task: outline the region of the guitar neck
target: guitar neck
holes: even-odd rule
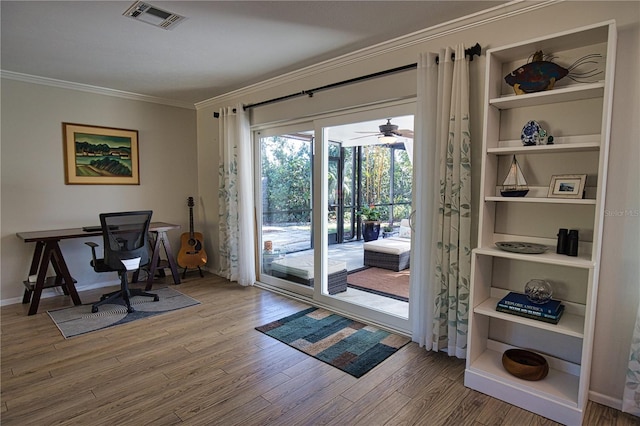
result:
[[[190,238],[192,238],[194,237],[194,233],[193,214],[193,207],[189,207],[189,224],[190,234]]]

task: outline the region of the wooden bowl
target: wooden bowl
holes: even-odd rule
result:
[[[505,369],[511,374],[521,379],[532,381],[541,380],[547,376],[549,369],[548,363],[545,358],[538,354],[533,352],[521,349],[509,349],[504,352],[502,358],[502,363]]]

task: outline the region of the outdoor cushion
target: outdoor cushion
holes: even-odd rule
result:
[[[369,251],[399,255],[410,251],[410,240],[405,238],[395,237],[391,237],[385,239],[372,241],[364,243],[363,247],[365,251]]]
[[[411,230],[410,226],[409,221],[408,219],[402,219],[400,224],[399,231],[399,237],[404,238],[411,238]]]
[[[282,259],[274,260],[271,266],[272,271],[277,271],[282,273],[296,276],[306,280],[310,280],[314,278],[314,259],[313,255],[303,255],[299,256],[288,256]],[[338,260],[328,259],[328,275],[347,269],[346,263]]]

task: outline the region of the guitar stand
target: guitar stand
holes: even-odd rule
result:
[[[203,273],[200,267],[201,266],[197,266],[198,272],[199,270],[200,277],[204,277]],[[189,268],[185,267],[183,273],[182,278],[184,279],[186,275],[186,273],[188,269]]]

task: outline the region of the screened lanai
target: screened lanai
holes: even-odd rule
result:
[[[380,231],[378,239],[397,234],[402,219],[408,218],[411,212],[412,167],[411,160],[411,149],[413,141],[413,116],[401,116],[372,121],[329,127],[328,166],[327,180],[328,192],[328,245],[354,244],[361,245],[363,241],[363,223],[368,218],[358,214],[368,209],[376,210],[379,214]],[[313,172],[312,145],[314,141],[314,131],[305,131],[261,138],[260,147],[261,162],[262,242],[281,254],[290,254],[314,249],[314,239],[312,222]]]

